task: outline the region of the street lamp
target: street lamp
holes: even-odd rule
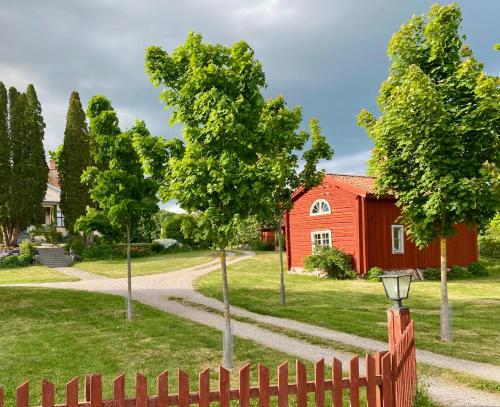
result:
[[[401,300],[408,298],[409,291],[412,278],[412,274],[401,272],[397,273],[393,273],[387,274],[380,276],[388,299],[392,300],[396,302],[399,309],[403,308]]]

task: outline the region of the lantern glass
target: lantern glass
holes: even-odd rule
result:
[[[408,298],[409,290],[411,282],[412,275],[407,273],[393,273],[381,276],[385,291],[388,298],[389,299],[397,302],[399,307],[401,307],[401,300]]]

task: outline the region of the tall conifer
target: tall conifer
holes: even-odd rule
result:
[[[64,136],[64,141],[59,160],[59,168],[61,188],[61,199],[60,206],[64,216],[65,227],[71,232],[77,219],[81,216],[85,214],[86,206],[90,204],[88,189],[86,185],[81,182],[81,175],[90,164],[89,136],[85,113],[82,107],[78,92],[73,91],[70,96],[68,110],[66,118],[66,126]]]
[[[0,189],[0,225],[3,225],[3,221],[7,215],[6,205],[7,203],[10,191],[9,185],[10,173],[10,144],[8,126],[8,103],[7,90],[3,82],[0,82],[0,185],[2,186]],[[2,226],[2,235],[5,235],[4,230]],[[5,240],[5,236],[3,236],[4,242]]]

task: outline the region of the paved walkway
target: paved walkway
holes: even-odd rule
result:
[[[159,274],[134,277],[132,285],[134,299],[143,303],[201,324],[222,330],[224,326],[223,318],[218,314],[184,304],[168,298],[178,297],[220,310],[222,305],[219,301],[205,297],[193,289],[193,282],[201,276],[219,268],[217,260],[196,267]],[[355,355],[290,337],[249,323],[233,320],[233,332],[236,336],[254,341],[270,348],[307,360],[314,361],[324,358],[327,364],[335,357],[346,363]],[[344,343],[371,351],[387,350],[386,343],[339,332],[287,319],[264,316],[240,308],[232,307],[233,314],[245,317],[280,328],[290,329],[320,338]],[[429,388],[429,393],[434,400],[448,406],[500,406],[500,395],[471,389],[433,378],[426,378],[425,382]],[[31,284],[22,285],[93,291],[126,296],[127,282],[126,278],[116,279],[109,279],[73,268],[60,268],[59,271],[81,278],[81,281],[73,282]],[[475,375],[479,377],[500,381],[500,367],[451,358],[426,351],[418,351],[418,360],[433,365]],[[228,264],[233,264],[248,258],[254,254],[248,251],[244,256],[228,258]],[[363,364],[360,371],[364,371]]]

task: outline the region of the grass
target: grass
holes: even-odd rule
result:
[[[32,404],[40,402],[40,379],[47,378],[56,385],[56,402],[63,402],[65,383],[75,376],[82,378],[87,373],[102,373],[105,397],[112,397],[111,381],[119,373],[126,373],[128,394],[132,394],[134,374],[139,371],[148,377],[150,394],[155,394],[155,377],[166,368],[171,372],[169,379],[171,392],[175,394],[177,382],[176,376],[177,368],[181,368],[190,374],[192,388],[196,389],[198,372],[208,367],[215,368],[221,361],[221,333],[214,329],[199,325],[141,304],[135,304],[135,321],[125,321],[125,306],[123,298],[109,295],[65,290],[56,290],[10,287],[0,289],[0,314],[2,318],[2,334],[0,338],[0,384],[6,392],[6,406],[13,406],[15,387],[26,380],[30,380]],[[257,362],[261,362],[271,368],[271,380],[275,383],[274,368],[285,360],[294,360],[290,355],[266,348],[251,341],[235,338],[235,366],[241,366],[247,362],[253,363],[252,378],[255,384]],[[237,382],[237,369],[232,370],[233,388]],[[294,373],[294,363],[290,363],[291,378]],[[312,366],[308,363],[308,374],[312,377]],[[211,388],[217,388],[214,380]]]
[[[293,319],[312,324],[385,341],[387,340],[386,309],[389,305],[380,283],[356,280],[339,281],[301,275],[286,275],[287,307],[279,306],[279,270],[277,253],[261,252],[255,257],[229,267],[230,300],[232,304],[258,313]],[[453,342],[443,343],[439,338],[440,282],[413,282],[410,292],[410,297],[405,303],[410,309],[416,325],[416,337],[417,347],[460,358],[500,365],[500,350],[497,346],[500,340],[500,332],[495,327],[500,326],[500,263],[486,263],[491,274],[488,278],[449,282],[449,299],[452,306]],[[206,295],[222,299],[219,273],[214,271],[196,282],[197,289]]]
[[[196,250],[192,251],[139,258],[132,258],[132,275],[136,276],[154,274],[173,271],[179,269],[200,265],[215,259],[217,252],[212,250]],[[127,259],[112,259],[110,260],[90,260],[81,262],[76,265],[77,268],[93,273],[112,278],[121,278],[126,277],[127,269]]]
[[[0,284],[11,284],[34,283],[56,282],[69,281],[76,281],[77,279],[66,275],[48,267],[34,265],[34,266],[7,268],[0,268]]]

